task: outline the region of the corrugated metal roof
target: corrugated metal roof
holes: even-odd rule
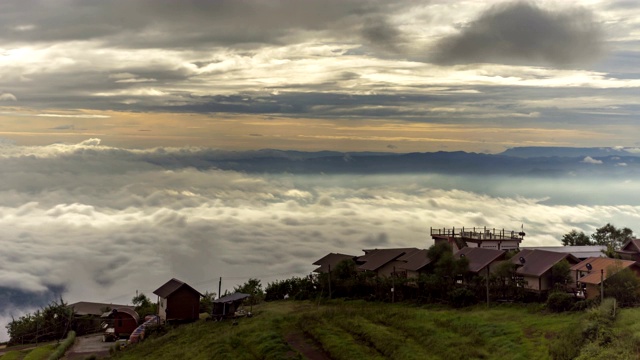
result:
[[[604,280],[623,269],[629,267],[634,266],[635,261],[607,258],[593,257],[584,260],[577,264],[571,267],[571,271],[579,271],[588,272],[590,273],[577,280],[583,283],[594,284],[601,284],[601,270],[604,270]],[[591,270],[588,271],[587,264],[591,264]]]
[[[140,319],[139,315],[138,314],[135,310],[127,308],[128,307],[118,307],[120,308],[115,308],[110,311],[103,313],[101,317],[105,318],[106,317],[110,317],[119,312],[125,313],[129,315],[133,318],[135,319],[136,323],[138,323]]]
[[[454,256],[457,258],[463,257],[467,259],[469,263],[469,271],[477,273],[486,267],[491,263],[495,261],[504,256],[505,252],[504,250],[489,249],[485,248],[470,247],[466,247],[459,250]]]
[[[68,304],[69,307],[73,308],[75,314],[80,316],[87,315],[94,315],[99,316],[103,314],[105,309],[123,308],[127,308],[133,310],[136,308],[134,306],[114,304],[101,303],[93,302],[76,302],[78,303]]]
[[[357,257],[353,255],[342,254],[338,253],[330,253],[313,263],[313,265],[321,265],[313,272],[322,273],[327,273],[329,270],[329,265],[333,270],[341,262],[345,260],[351,259],[352,260]]]
[[[376,270],[388,263],[407,253],[412,252],[418,251],[418,248],[397,248],[393,249],[381,249],[365,250],[366,254],[358,258],[356,262],[365,262],[357,268],[361,270],[375,271]]]
[[[417,251],[406,253],[398,258],[399,261],[404,261],[405,263],[404,265],[400,265],[399,268],[406,270],[413,271],[418,271],[430,264],[431,260],[427,255],[427,250],[421,249],[417,249]]]
[[[186,283],[177,279],[173,278],[167,282],[159,288],[154,291],[153,293],[161,297],[161,298],[165,298],[180,288],[184,286],[188,287],[188,288],[202,296],[202,294]]]
[[[521,275],[529,275],[539,277],[545,273],[554,265],[564,259],[569,260],[569,263],[578,263],[579,261],[576,257],[568,253],[557,252],[535,249],[523,249],[511,259],[512,263],[520,265],[515,272]],[[520,260],[521,257],[525,260],[524,265]]]
[[[520,249],[536,250],[534,249],[549,251],[558,252],[569,253],[579,259],[584,259],[590,257],[607,257],[602,251],[607,249],[605,245],[587,245],[585,246],[554,246],[532,247],[523,247]]]
[[[236,301],[242,300],[249,297],[251,295],[243,293],[237,292],[232,294],[225,296],[213,301],[215,303],[230,303]]]

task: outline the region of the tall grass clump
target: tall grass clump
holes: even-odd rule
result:
[[[616,331],[615,324],[617,312],[617,301],[612,298],[606,298],[598,305],[587,310],[585,320],[580,327],[569,327],[550,345],[550,353],[555,360],[576,359],[581,360],[604,359],[612,360],[637,358],[636,350],[640,344],[640,340],[620,331]]]
[[[76,333],[73,331],[69,331],[65,340],[60,344],[58,346],[53,353],[49,356],[48,360],[57,360],[63,357],[66,351],[74,344],[76,337]]]
[[[24,360],[44,360],[48,359],[50,355],[54,352],[55,345],[51,344],[52,345],[41,346],[34,349],[29,352],[23,359]]]

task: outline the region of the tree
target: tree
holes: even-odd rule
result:
[[[571,267],[567,260],[565,259],[553,265],[551,269],[550,284],[553,288],[560,289],[564,289],[564,287],[570,280],[571,282],[570,267]]]
[[[607,223],[606,225],[600,228],[596,229],[595,233],[590,236],[597,245],[607,245],[607,250],[609,256],[616,250],[620,249],[625,242],[634,238],[632,229],[626,228],[617,229],[614,225]]]
[[[135,310],[142,319],[147,315],[152,315],[157,314],[157,304],[151,302],[151,301],[144,293],[140,293],[132,298],[132,303],[135,307]]]
[[[593,245],[594,243],[585,233],[581,231],[579,232],[574,229],[572,231],[564,235],[563,234],[562,242],[563,246],[574,246]]]
[[[210,292],[206,291],[203,295],[200,300],[200,311],[202,312],[211,313],[213,309],[213,301],[214,301],[216,297],[216,293],[214,292]]]
[[[454,256],[451,246],[445,242],[441,242],[431,246],[427,251],[427,256],[431,261],[432,273],[426,276],[423,283],[425,291],[429,292],[428,297],[443,300],[451,297],[450,292],[454,289],[458,275],[464,276],[468,275],[468,260],[462,257],[457,259]]]
[[[10,344],[39,342],[43,341],[58,340],[65,337],[70,328],[73,318],[73,310],[60,298],[60,302],[54,301],[44,308],[36,310],[33,314],[29,313],[17,319],[13,318],[6,326],[7,332],[10,337]]]
[[[625,268],[621,270],[619,265],[615,265],[612,267],[606,269],[608,274],[615,273],[604,281],[604,289],[605,297],[613,297],[622,305],[634,305],[640,302],[640,280],[632,270],[628,268]]]
[[[237,292],[245,293],[250,295],[249,300],[249,304],[254,305],[258,303],[264,299],[264,294],[260,279],[251,278],[242,285],[234,288],[234,291]]]

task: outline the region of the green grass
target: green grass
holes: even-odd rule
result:
[[[36,348],[32,350],[25,356],[23,360],[44,360],[48,359],[51,354],[55,351],[56,346],[55,344],[51,344],[49,345],[41,346]]]
[[[523,305],[496,306],[489,309],[481,306],[461,310],[439,307],[419,307],[403,304],[370,303],[359,301],[334,301],[317,307],[317,303],[282,301],[254,306],[255,317],[240,319],[235,327],[230,321],[218,322],[202,321],[179,327],[160,337],[148,339],[117,354],[114,359],[174,359],[178,358],[201,359],[303,359],[301,355],[289,346],[287,339],[291,333],[301,334],[333,359],[512,359],[550,359],[549,346],[566,329],[580,324],[585,313],[547,314],[537,307],[529,308]]]
[[[14,350],[8,352],[1,356],[0,355],[0,359],[5,360],[19,360],[23,359],[25,355],[29,352],[29,350],[23,351],[18,351]]]

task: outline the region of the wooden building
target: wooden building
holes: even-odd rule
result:
[[[200,299],[203,295],[185,282],[173,278],[152,293],[158,295],[158,315],[163,322],[189,322],[199,319],[200,309]]]
[[[555,252],[535,249],[535,250],[526,249],[528,250],[521,250],[519,253],[512,257],[510,261],[517,266],[516,275],[522,278],[524,289],[538,293],[545,293],[549,291],[553,285],[551,281],[552,275],[552,267],[562,261],[566,260],[570,266],[577,264],[581,261],[569,253]]]
[[[622,245],[621,249],[615,251],[620,257],[621,259],[635,261],[637,262],[640,261],[640,239],[633,239],[628,241]]]
[[[213,319],[220,320],[224,318],[230,318],[234,317],[239,308],[242,304],[244,300],[250,297],[250,295],[243,293],[238,292],[222,297],[213,301],[213,305],[212,314]]]
[[[116,337],[127,337],[132,334],[134,330],[138,327],[140,318],[137,312],[128,308],[115,308],[110,311],[105,312],[101,317],[107,319],[108,319],[110,327],[114,329],[113,332]]]
[[[604,280],[605,283],[607,279],[623,269],[628,268],[632,270],[640,278],[640,266],[637,262],[630,260],[626,260],[597,257],[588,258],[577,264],[571,267],[572,275],[576,282],[577,293],[579,297],[583,297],[587,299],[599,298],[601,294],[601,287]]]

